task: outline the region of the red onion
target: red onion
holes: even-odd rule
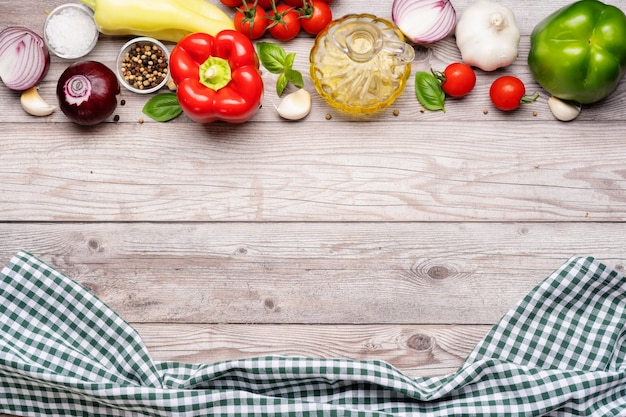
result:
[[[412,41],[419,44],[430,44],[445,38],[451,33],[455,26],[456,22],[456,12],[452,4],[449,0],[394,0],[392,7],[392,20],[404,34],[408,38]]]
[[[47,73],[50,65],[50,57],[49,52],[42,37],[28,28],[20,26],[9,26],[0,32],[0,77],[8,89],[19,91],[24,91],[38,84],[44,77]]]
[[[60,109],[72,121],[80,125],[95,125],[107,119],[115,110],[117,106],[117,99],[116,95],[120,93],[120,87],[116,75],[105,65],[96,61],[85,61],[72,64],[64,71],[58,81],[56,92]]]

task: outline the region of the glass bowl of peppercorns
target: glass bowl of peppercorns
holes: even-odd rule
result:
[[[147,37],[138,37],[128,41],[121,49],[116,62],[116,73],[121,84],[127,89],[135,93],[144,94],[152,93],[159,90],[166,85],[169,79],[169,52],[166,46],[161,42],[153,38]]]

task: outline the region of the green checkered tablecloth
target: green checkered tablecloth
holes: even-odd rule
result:
[[[318,416],[626,416],[626,278],[592,258],[573,257],[528,294],[492,328],[456,372],[443,377],[411,378],[384,362],[273,356],[197,365],[154,361],[134,329],[86,289],[25,251],[17,253],[0,274],[0,413],[30,416]]]

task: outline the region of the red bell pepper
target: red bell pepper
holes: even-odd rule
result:
[[[199,123],[209,123],[219,120],[232,123],[242,123],[251,119],[260,107],[264,91],[263,81],[259,69],[259,60],[252,42],[245,35],[233,30],[224,30],[213,36],[203,33],[191,33],[182,38],[174,48],[170,57],[170,74],[177,87],[177,95],[180,106],[188,117]]]

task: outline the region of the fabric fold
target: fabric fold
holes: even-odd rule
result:
[[[17,252],[0,274],[0,413],[28,416],[207,416],[419,416],[626,416],[626,281],[622,275],[590,257],[573,257],[536,287],[494,326],[455,373],[441,377],[411,378],[386,362],[275,356],[258,357],[205,364],[154,361],[135,329],[84,287],[26,251]]]

